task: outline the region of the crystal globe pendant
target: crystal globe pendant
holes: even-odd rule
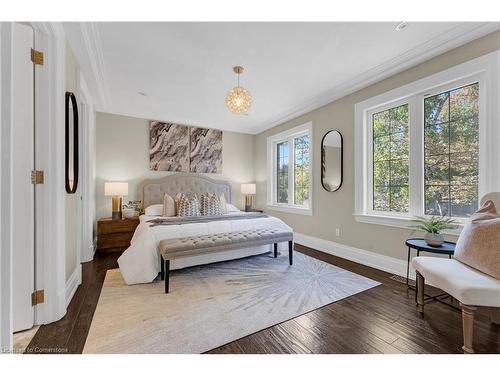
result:
[[[239,78],[241,73],[242,75],[244,68],[240,66],[234,66],[233,71],[238,75],[238,85],[229,90],[225,98],[226,105],[231,112],[237,114],[242,114],[246,113],[249,109],[252,103],[252,97],[249,91],[243,87],[240,86],[240,82]]]

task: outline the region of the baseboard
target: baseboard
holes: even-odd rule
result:
[[[81,264],[79,264],[66,282],[66,290],[65,294],[66,302],[66,307],[68,306],[76,291],[78,287],[81,283],[82,275],[82,271]]]
[[[403,260],[369,251],[338,243],[299,233],[294,233],[294,241],[299,244],[336,256],[390,273],[406,277],[406,272],[407,262]],[[415,280],[415,273],[410,264],[410,278]]]

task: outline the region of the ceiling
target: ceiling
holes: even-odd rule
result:
[[[92,91],[99,111],[172,122],[255,134],[428,59],[498,29],[499,23],[410,23],[401,31],[394,30],[398,22],[304,23],[163,23],[106,22],[102,23],[63,23],[70,44]],[[251,92],[254,102],[247,116],[229,113],[224,102],[225,93],[236,84],[236,77],[232,70],[233,65],[244,65],[246,71],[241,77],[241,84]]]

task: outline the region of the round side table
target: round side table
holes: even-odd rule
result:
[[[424,239],[420,238],[416,238],[412,239],[408,239],[405,243],[408,248],[407,267],[406,285],[409,286],[409,268],[411,253],[411,249],[415,249],[417,252],[417,256],[419,256],[421,252],[427,252],[437,254],[447,255],[451,260],[451,257],[454,253],[456,244],[454,242],[446,241],[439,247],[434,247],[427,244]]]

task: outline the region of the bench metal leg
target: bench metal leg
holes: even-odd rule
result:
[[[418,312],[423,315],[424,311],[425,295],[424,296],[425,281],[424,277],[417,271],[416,272],[416,290],[417,310]]]
[[[293,265],[293,241],[289,241],[288,243],[289,251],[289,264],[292,265]]]
[[[164,271],[165,277],[164,275],[165,281],[165,292],[166,294],[169,293],[169,280],[170,264],[170,260],[165,260],[164,265]]]
[[[164,261],[162,257],[160,257],[160,263],[161,267],[160,278],[162,280],[164,280],[165,276],[164,263]]]
[[[278,244],[276,243],[274,243],[274,258],[277,258],[278,253],[277,248]]]

